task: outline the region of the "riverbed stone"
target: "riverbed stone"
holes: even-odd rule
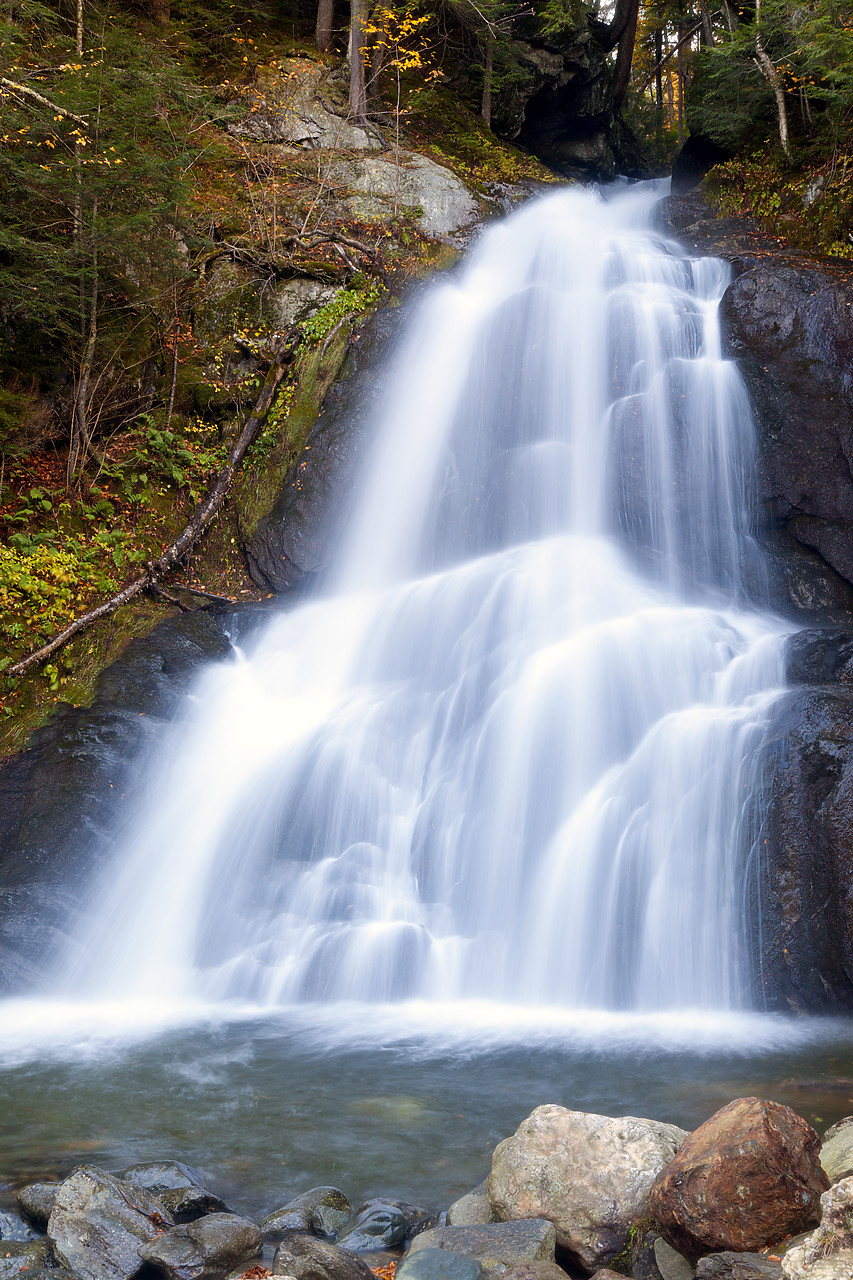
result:
[[[0,1212],[0,1241],[27,1242],[38,1238],[37,1233],[31,1226],[16,1214]]]
[[[511,1268],[534,1262],[555,1262],[556,1233],[553,1224],[541,1218],[470,1226],[446,1226],[425,1231],[415,1237],[410,1247],[410,1256],[423,1249],[441,1248],[474,1259],[481,1263],[485,1276],[502,1275]]]
[[[717,1251],[752,1252],[809,1227],[819,1219],[821,1194],[829,1182],[819,1163],[819,1138],[807,1122],[789,1108],[760,1098],[741,1098],[719,1110],[685,1140],[678,1153],[656,1179],[649,1198],[650,1211],[667,1242],[693,1262],[706,1253]]]
[[[407,1234],[408,1226],[406,1214],[393,1202],[376,1199],[361,1206],[349,1225],[337,1236],[337,1243],[343,1247],[357,1253],[387,1249],[402,1243]]]
[[[48,1225],[48,1233],[61,1264],[76,1271],[86,1280],[128,1280],[140,1267],[138,1248],[174,1224],[168,1210],[151,1192],[118,1179],[92,1166],[81,1166],[72,1173],[59,1188]]]
[[[541,1217],[553,1222],[559,1244],[571,1252],[588,1271],[608,1264],[629,1247],[631,1228],[649,1214],[649,1192],[656,1177],[677,1152],[687,1133],[675,1126],[634,1117],[612,1118],[545,1104],[537,1109],[521,1124],[515,1134],[497,1146],[487,1183],[491,1204],[499,1220]]]
[[[630,1248],[630,1264],[633,1280],[693,1280],[694,1274],[693,1268],[683,1256],[673,1249],[654,1228],[645,1229],[638,1227],[632,1233]]]
[[[305,1234],[294,1234],[287,1237],[276,1249],[272,1268],[273,1274],[290,1276],[297,1280],[375,1280],[367,1264],[357,1255],[348,1250]]]
[[[263,1245],[263,1235],[255,1223],[233,1214],[215,1213],[175,1229],[139,1247],[139,1257],[156,1268],[170,1280],[217,1280],[231,1268],[260,1255]]]
[[[447,1225],[461,1226],[470,1225],[484,1225],[497,1220],[489,1198],[487,1183],[485,1181],[454,1202],[447,1211]]]
[[[853,1174],[853,1117],[845,1117],[829,1128],[824,1134],[820,1154],[820,1162],[832,1185]]]
[[[136,1164],[123,1171],[122,1178],[134,1185],[152,1191],[167,1208],[177,1223],[188,1223],[208,1214],[231,1212],[225,1202],[207,1189],[206,1177],[202,1172],[181,1162],[173,1161],[161,1161]]]
[[[315,1231],[323,1235],[335,1235],[352,1218],[353,1206],[343,1192],[332,1186],[320,1186],[309,1189],[285,1203],[262,1220],[261,1228],[265,1234],[277,1234],[289,1231]],[[328,1230],[323,1224],[332,1226],[337,1223],[333,1230]]]
[[[0,1280],[17,1275],[31,1276],[34,1271],[53,1269],[53,1275],[64,1274],[56,1272],[57,1259],[51,1242],[43,1238],[35,1241],[22,1241],[4,1240],[0,1252]]]
[[[782,1280],[782,1264],[780,1258],[758,1253],[742,1253],[724,1252],[703,1257],[698,1261],[695,1274],[697,1280]]]
[[[54,1205],[57,1193],[61,1184],[57,1183],[34,1183],[20,1189],[17,1193],[16,1199],[22,1218],[32,1226],[41,1231],[46,1231],[49,1218]]]
[[[439,1248],[431,1247],[411,1252],[399,1262],[394,1280],[479,1280],[483,1269],[479,1260]]]

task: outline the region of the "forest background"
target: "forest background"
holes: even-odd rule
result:
[[[331,170],[317,151],[257,144],[234,129],[273,78],[279,87],[322,73],[327,104],[402,165],[412,152],[429,156],[464,179],[487,204],[500,191],[530,192],[532,184],[613,176],[594,162],[583,172],[514,144],[535,63],[584,45],[618,169],[637,177],[666,174],[674,162],[707,171],[705,190],[724,212],[751,214],[771,232],[816,255],[853,257],[853,6],[829,0],[595,0],[432,0],[255,0],[1,0],[0,19],[0,711],[5,751],[17,749],[60,702],[86,703],[98,673],[132,636],[145,633],[167,612],[265,596],[248,572],[242,546],[306,446],[311,425],[362,318],[379,304],[399,298],[410,281],[451,265],[460,250],[422,232],[417,209],[400,202],[380,223],[342,214]],[[204,324],[203,285],[223,261],[254,273],[254,305],[220,335]],[[273,282],[297,279],[319,287],[322,303],[282,333],[264,312],[263,293]],[[69,626],[67,640],[31,664],[27,657]],[[73,632],[75,620],[101,606],[99,621]]]

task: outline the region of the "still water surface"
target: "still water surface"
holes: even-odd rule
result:
[[[581,1110],[645,1116],[693,1128],[732,1097],[757,1094],[788,1103],[820,1129],[853,1111],[853,1030],[841,1021],[799,1022],[749,1016],[722,1020],[690,1014],[669,1019],[589,1014],[576,1022],[555,1010],[549,1029],[546,1010],[532,1011],[511,1027],[478,1006],[452,1012],[453,1022],[439,1030],[440,1011],[360,1007],[329,1010],[323,1021],[308,1021],[304,1012],[203,1021],[123,1042],[77,1020],[49,1050],[21,1033],[5,1037],[6,1063],[0,1070],[0,1176],[6,1188],[37,1178],[61,1175],[84,1160],[116,1171],[135,1161],[175,1156],[208,1171],[213,1186],[236,1210],[259,1215],[313,1184],[334,1183],[355,1200],[381,1194],[411,1199],[435,1210],[443,1207],[485,1177],[492,1149],[537,1105],[550,1101]]]

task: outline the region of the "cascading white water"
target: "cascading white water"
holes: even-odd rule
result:
[[[270,619],[247,652],[206,672],[194,691],[195,710],[155,773],[145,817],[85,927],[73,987],[106,996],[167,992],[262,1003],[487,999],[609,1009],[735,1008],[749,1003],[744,901],[756,751],[781,680],[782,623],[742,602],[741,574],[756,576],[745,494],[752,453],[752,420],[737,370],[721,358],[716,309],[727,279],[722,263],[692,260],[649,227],[657,192],[644,186],[612,195],[569,189],[550,195],[487,231],[459,278],[431,290],[391,374],[376,447],[328,593]]]

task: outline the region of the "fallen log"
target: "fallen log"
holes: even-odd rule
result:
[[[6,669],[6,676],[16,678],[55,653],[76,635],[96,621],[111,614],[143,592],[152,588],[191,550],[218,512],[233,484],[245,454],[258,435],[271,406],[277,389],[295,352],[299,334],[288,333],[280,343],[257,400],[210,492],[198,505],[191,519],[179,535],[156,560],[148,562],[144,572],[108,600],[80,616],[38,649]]]

